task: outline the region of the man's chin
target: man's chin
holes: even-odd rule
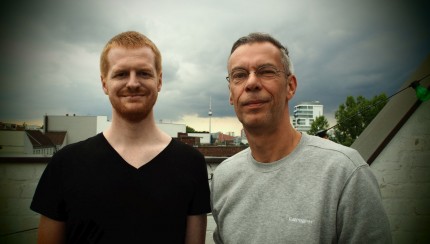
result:
[[[244,128],[247,128],[253,130],[257,130],[263,128],[265,128],[271,122],[266,120],[268,119],[257,116],[250,116],[248,117],[242,118],[239,120],[242,124]]]
[[[131,123],[136,123],[140,122],[144,120],[148,117],[149,113],[150,112],[137,111],[139,112],[134,111],[130,111],[128,112],[122,112],[118,113],[120,117],[127,121]]]

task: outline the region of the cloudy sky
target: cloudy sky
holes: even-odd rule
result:
[[[102,90],[99,75],[99,55],[104,45],[113,36],[126,30],[136,30],[146,35],[156,43],[163,56],[163,87],[155,108],[156,119],[167,122],[184,123],[198,130],[209,130],[208,109],[210,96],[212,101],[212,132],[218,131],[239,133],[241,126],[237,121],[233,109],[228,102],[228,92],[226,80],[226,63],[231,45],[240,37],[254,31],[270,33],[288,47],[298,80],[298,90],[289,108],[303,101],[320,101],[324,106],[324,112],[331,125],[335,125],[334,113],[347,96],[363,96],[370,98],[383,92],[390,95],[396,92],[401,85],[430,53],[430,5],[428,1],[393,0],[293,0],[237,1],[229,0],[173,1],[164,0],[150,1],[145,0],[127,1],[101,0],[54,1],[43,0],[39,1],[7,1],[12,3],[2,3],[0,22],[1,29],[0,84],[0,121],[20,121],[30,123],[41,121],[44,114],[55,115],[74,114],[111,116],[111,105]]]

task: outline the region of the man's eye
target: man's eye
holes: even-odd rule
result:
[[[272,76],[276,75],[276,70],[272,69],[262,69],[257,72],[261,75],[266,76]]]
[[[153,76],[151,72],[141,71],[142,72],[138,72],[138,74],[140,77],[147,78],[152,78]]]
[[[232,74],[232,78],[235,79],[242,79],[247,77],[249,75],[245,72],[236,72]]]
[[[126,76],[126,73],[124,72],[121,72],[117,73],[113,76],[116,78],[122,78]]]

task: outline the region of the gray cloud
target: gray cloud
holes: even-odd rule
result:
[[[249,1],[245,3],[238,1],[126,1],[44,1],[30,3],[10,3],[2,9],[0,25],[3,31],[1,47],[0,71],[2,75],[0,98],[0,119],[28,120],[41,118],[45,113],[51,114],[110,115],[110,104],[102,91],[99,79],[99,56],[104,44],[114,35],[125,30],[136,30],[148,35],[157,45],[163,54],[163,87],[155,109],[157,119],[175,120],[186,114],[197,114],[203,117],[207,115],[210,96],[215,117],[234,116],[234,111],[228,103],[228,92],[226,80],[226,63],[232,43],[239,37],[254,31],[269,32],[289,47],[299,82],[298,91],[290,106],[303,101],[318,100],[324,104],[326,113],[332,114],[348,95],[356,96],[361,95],[369,98],[384,92],[388,95],[393,94],[430,52],[430,29],[429,4],[424,1],[342,1],[338,0],[316,1]]]

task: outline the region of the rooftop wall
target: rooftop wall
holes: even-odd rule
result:
[[[6,243],[10,244],[17,243],[36,243],[37,232],[37,228],[39,221],[39,215],[29,209],[33,195],[41,174],[45,168],[49,158],[42,157],[36,158],[37,157],[6,158],[0,157],[0,243]]]

